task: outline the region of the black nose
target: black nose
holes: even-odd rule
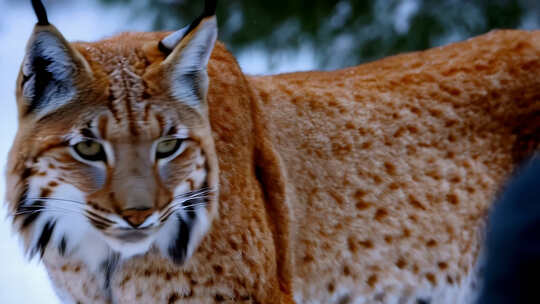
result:
[[[136,228],[140,226],[154,211],[152,208],[134,208],[130,209],[127,209],[123,211],[122,212],[122,216],[124,220],[129,223],[132,227]]]

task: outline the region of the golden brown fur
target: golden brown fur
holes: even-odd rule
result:
[[[154,251],[123,263],[112,277],[112,297],[116,303],[351,303],[356,299],[360,303],[407,303],[422,300],[438,303],[456,303],[471,300],[467,290],[477,261],[485,213],[504,180],[516,165],[539,148],[540,137],[540,32],[497,31],[468,41],[426,51],[393,57],[372,63],[333,72],[311,72],[262,77],[245,76],[230,53],[219,43],[214,50],[209,66],[208,114],[219,168],[219,207],[209,232],[191,258],[181,267]],[[110,58],[136,55],[129,63],[145,81],[150,95],[158,93],[161,74],[152,72],[152,66],[164,59],[155,46],[165,33],[121,34],[103,42],[73,44],[94,70],[105,74]],[[44,262],[56,287],[81,303],[107,303],[97,278],[81,263],[52,251],[46,253]],[[22,124],[8,170],[11,176],[21,175],[24,166],[18,159],[33,140],[36,129]],[[51,132],[56,124],[71,124],[69,111],[58,121],[39,129],[40,134]],[[97,97],[82,110],[87,110],[107,101]]]

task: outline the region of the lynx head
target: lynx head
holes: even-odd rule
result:
[[[10,153],[7,176],[7,198],[15,229],[22,235],[27,253],[32,256],[57,249],[61,255],[75,254],[82,246],[103,246],[108,253],[117,253],[126,258],[145,253],[154,247],[179,264],[192,254],[207,231],[217,210],[218,168],[207,111],[206,95],[209,84],[206,68],[216,40],[217,26],[215,15],[216,1],[207,1],[204,13],[187,27],[171,34],[153,33],[125,34],[95,43],[68,43],[57,29],[49,23],[41,1],[32,1],[39,20],[30,38],[17,82],[17,100],[19,116],[18,132]]]

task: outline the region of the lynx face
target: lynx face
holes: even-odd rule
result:
[[[206,98],[208,83],[206,67],[217,36],[216,19],[211,15],[204,15],[191,25],[162,39],[159,45],[149,41],[142,52],[130,50],[128,41],[139,38],[125,33],[122,43],[105,42],[69,44],[52,25],[38,23],[30,40],[17,83],[17,98],[19,114],[19,129],[9,158],[7,197],[15,226],[23,236],[27,252],[30,256],[46,254],[50,250],[57,250],[63,255],[78,255],[90,265],[97,266],[112,255],[127,258],[144,253],[154,248],[178,263],[185,261],[194,251],[209,227],[217,207],[217,162],[207,115]]]

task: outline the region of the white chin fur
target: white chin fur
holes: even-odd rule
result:
[[[134,256],[138,255],[142,255],[148,252],[155,240],[155,234],[154,234],[138,242],[124,242],[117,239],[106,237],[104,238],[105,242],[109,245],[112,250],[120,254],[122,259],[128,259]]]

